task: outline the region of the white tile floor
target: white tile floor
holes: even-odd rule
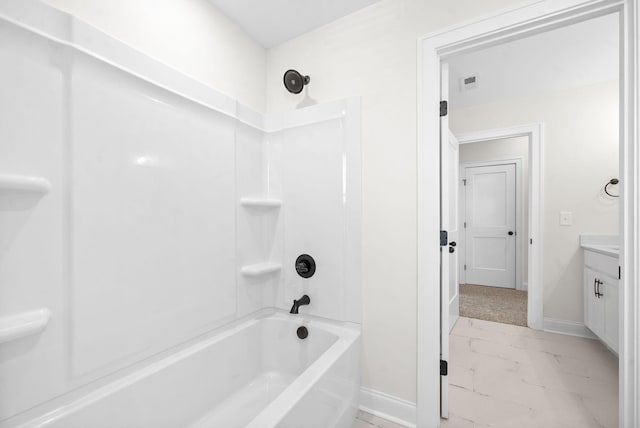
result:
[[[450,357],[449,370],[450,392],[450,418],[442,423],[442,428],[591,428],[614,428],[618,426],[618,359],[598,341],[532,330],[527,328],[461,317],[450,335]],[[360,412],[352,428],[399,428],[397,424]]]

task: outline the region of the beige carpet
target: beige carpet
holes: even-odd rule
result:
[[[527,326],[527,292],[511,289],[468,284],[460,284],[459,290],[460,296],[460,316],[522,326]]]

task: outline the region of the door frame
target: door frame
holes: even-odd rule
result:
[[[640,295],[634,286],[640,280],[640,194],[639,153],[640,113],[640,94],[638,73],[640,52],[638,45],[640,13],[635,0],[535,0],[418,38],[417,45],[417,282],[417,388],[416,395],[417,427],[432,428],[440,425],[439,393],[440,379],[439,363],[441,327],[439,317],[440,258],[439,235],[440,217],[440,159],[439,124],[440,62],[448,57],[503,43],[611,13],[619,13],[621,26],[620,90],[621,188],[621,228],[623,232],[620,260],[622,271],[620,302],[622,310],[620,319],[619,420],[620,426],[640,426],[640,411],[637,404],[640,399],[640,317],[635,315],[640,307]],[[532,235],[535,244],[542,237]]]
[[[514,202],[515,206],[515,244],[516,256],[515,260],[514,287],[515,290],[525,290],[523,285],[524,281],[522,261],[522,256],[524,248],[522,239],[523,213],[523,191],[524,193],[522,168],[523,162],[523,157],[514,157],[516,158],[500,159],[485,161],[476,161],[460,163],[460,171],[459,176],[463,177],[463,171],[467,168],[504,165],[511,164],[515,164],[515,198]],[[466,227],[460,235],[459,241],[462,241],[462,246],[465,251],[461,251],[461,264],[466,264]],[[463,186],[465,194],[465,199],[460,198],[459,204],[460,210],[460,219],[466,219],[466,186]],[[466,282],[466,271],[463,271],[465,280]],[[475,141],[470,141],[466,143],[477,142]]]

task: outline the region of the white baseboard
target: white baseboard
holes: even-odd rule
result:
[[[360,410],[401,425],[407,427],[412,428],[416,428],[416,404],[412,402],[399,398],[374,390],[365,387],[361,387],[360,392]]]
[[[573,336],[582,337],[593,339],[598,339],[583,323],[572,321],[555,319],[553,318],[544,318],[543,327],[544,331],[569,335]]]

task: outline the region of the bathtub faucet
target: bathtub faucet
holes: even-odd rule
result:
[[[295,300],[293,301],[293,305],[290,311],[291,314],[298,314],[299,312],[299,307],[304,305],[308,305],[310,304],[310,300],[309,296],[305,294],[299,300]]]

